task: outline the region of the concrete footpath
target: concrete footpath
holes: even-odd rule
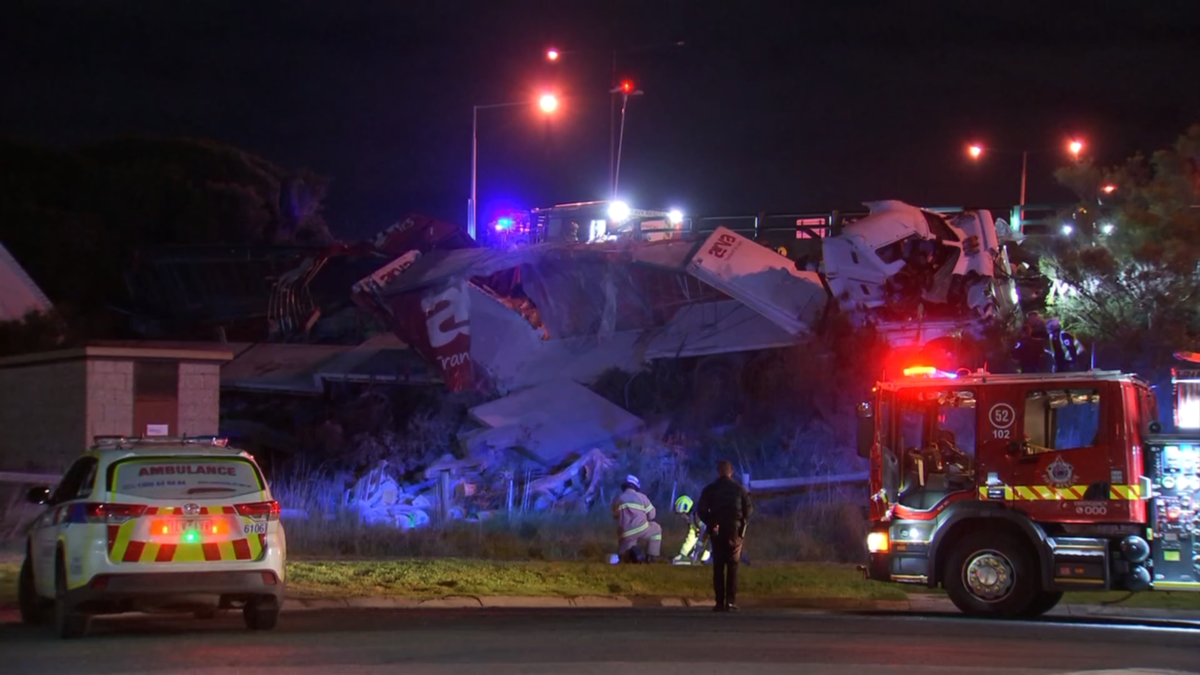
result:
[[[492,608],[537,609],[690,608],[711,609],[712,599],[672,597],[583,596],[579,597],[532,596],[463,596],[437,598],[385,597],[312,598],[288,598],[283,609],[287,612],[340,609],[487,609]],[[958,609],[944,596],[912,595],[908,600],[892,601],[804,598],[779,599],[745,598],[738,603],[742,609],[791,609],[829,611],[863,611],[959,614]],[[1072,617],[1147,619],[1200,622],[1200,611],[1125,607],[1118,605],[1063,604],[1050,611],[1047,616]]]

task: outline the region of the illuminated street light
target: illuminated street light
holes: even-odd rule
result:
[[[668,216],[669,222],[673,225],[680,225],[683,221],[684,215],[681,210],[677,209],[672,209],[668,212]]]
[[[1101,231],[1103,235],[1111,235],[1115,229],[1114,225],[1110,223],[1105,223],[1101,225]]]
[[[1072,139],[1067,146],[1070,153],[1077,159],[1084,147],[1084,145],[1082,141],[1076,139]]]
[[[627,203],[620,201],[613,201],[610,205],[608,211],[609,218],[616,224],[622,223],[629,219],[631,214],[631,210]]]
[[[978,159],[983,153],[983,147],[977,144],[973,144],[968,147],[968,152],[969,156],[973,159]]]
[[[1072,225],[1068,224],[1063,224],[1061,230],[1062,234],[1065,236],[1070,236],[1073,232],[1074,229]]]
[[[559,60],[560,53],[557,49],[551,48],[546,51],[546,57],[548,61],[555,62]]]
[[[473,106],[472,135],[471,185],[468,214],[468,234],[472,239],[476,239],[477,225],[477,168],[478,164],[477,139],[478,114],[480,110],[515,107],[530,105],[535,102],[530,100],[514,102],[478,105]],[[558,109],[558,98],[553,94],[545,93],[536,102],[539,109],[545,114],[552,114]]]
[[[1107,184],[1102,187],[1102,191],[1107,194],[1111,194],[1116,191],[1117,187],[1112,184]]]

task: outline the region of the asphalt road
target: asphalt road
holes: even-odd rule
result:
[[[1101,670],[1130,673],[1154,669],[1188,672],[1200,671],[1200,627],[1136,625],[1080,621],[995,622],[943,616],[835,614],[767,609],[726,616],[696,609],[547,610],[352,610],[286,613],[273,633],[251,633],[243,628],[239,614],[204,621],[187,618],[143,616],[95,620],[88,639],[62,642],[45,629],[14,624],[12,613],[0,617],[0,673],[75,674],[140,673],[346,674],[385,673],[688,673],[869,673],[876,675],[927,673],[1069,673]]]

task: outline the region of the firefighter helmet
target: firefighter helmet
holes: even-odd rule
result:
[[[675,513],[685,515],[690,513],[694,504],[692,499],[686,495],[682,495],[675,500],[674,507]]]

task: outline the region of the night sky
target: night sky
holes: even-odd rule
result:
[[[306,166],[335,178],[326,216],[342,237],[366,236],[413,210],[464,223],[469,186],[471,105],[531,99],[548,89],[565,97],[559,113],[547,120],[529,106],[480,113],[480,218],[499,205],[535,206],[607,197],[610,50],[664,46],[618,56],[618,72],[646,92],[630,102],[620,196],[642,208],[680,207],[691,215],[848,208],[868,199],[895,198],[923,205],[1012,205],[1018,197],[1020,157],[993,154],[976,166],[962,152],[969,139],[1007,148],[1052,148],[1031,158],[1028,202],[1065,201],[1071,197],[1049,177],[1072,134],[1087,141],[1087,153],[1105,163],[1166,145],[1200,116],[1200,2],[828,2],[542,2],[474,1],[108,2],[7,2],[0,11],[0,135],[60,146],[122,135],[211,137],[251,150],[288,167]],[[556,65],[543,58],[550,44],[565,52]]]

